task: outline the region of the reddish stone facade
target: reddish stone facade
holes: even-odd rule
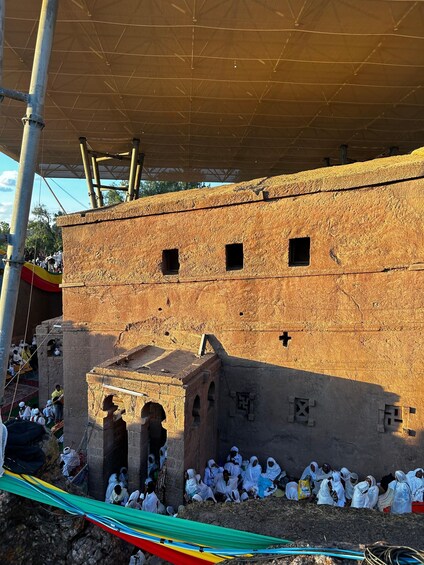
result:
[[[84,375],[96,364],[143,343],[170,349],[197,351],[202,334],[208,334],[208,344],[222,362],[219,404],[218,455],[222,458],[232,444],[238,445],[243,455],[273,456],[292,474],[314,459],[378,475],[399,468],[413,468],[423,447],[424,407],[422,327],[424,316],[424,181],[424,159],[418,154],[259,180],[229,186],[167,194],[62,218],[66,272],[64,276],[64,377],[67,394],[65,439],[78,445],[87,422],[87,389]]]

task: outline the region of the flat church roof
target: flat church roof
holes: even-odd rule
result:
[[[422,84],[424,61],[424,2],[379,0],[231,0],[70,0],[60,3],[49,76],[39,172],[46,177],[83,177],[78,137],[84,136],[93,150],[115,153],[130,151],[132,138],[140,138],[140,149],[145,155],[143,179],[232,182],[317,168],[328,158],[330,164],[340,164],[339,146],[348,144],[348,159],[363,161],[398,150],[402,155],[424,144],[424,91]],[[41,0],[6,0],[4,71],[4,87],[28,91]],[[23,104],[6,98],[0,106],[0,150],[17,160],[19,155],[22,133]],[[129,173],[119,160],[101,165],[102,178],[123,179]]]

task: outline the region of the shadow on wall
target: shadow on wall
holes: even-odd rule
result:
[[[219,419],[219,458],[223,462],[232,445],[238,445],[244,459],[256,454],[263,464],[268,456],[275,457],[281,466],[294,476],[302,472],[305,466],[313,460],[330,463],[335,469],[344,466],[365,475],[370,473],[380,476],[397,469],[410,470],[422,465],[422,453],[424,446],[423,417],[417,404],[406,405],[404,399],[376,384],[292,369],[230,356],[214,336],[209,336],[209,342],[221,359],[222,365]]]
[[[95,425],[87,446],[90,471],[89,478],[89,491],[91,495],[103,501],[111,474],[118,473],[122,467],[128,468],[129,492],[136,490],[144,493],[147,477],[153,478],[157,484],[157,492],[161,501],[166,505],[170,504],[176,507],[183,502],[184,482],[184,469],[181,457],[183,440],[182,433],[168,434],[166,416],[162,406],[158,403],[148,401],[140,410],[135,406],[131,407],[133,399],[117,394],[104,396],[99,410],[104,416],[101,427]],[[163,455],[163,447],[166,443],[167,448],[166,471],[159,472]],[[153,462],[148,460],[148,456],[153,456]],[[129,414],[134,407],[136,414]]]
[[[95,366],[124,351],[122,347],[115,347],[117,334],[113,333],[91,333],[83,326],[78,326],[66,320],[62,324],[63,338],[63,382],[65,394],[64,416],[65,420],[65,440],[66,444],[76,448],[80,445],[84,446],[86,441],[88,405],[87,401],[88,389],[85,375]]]

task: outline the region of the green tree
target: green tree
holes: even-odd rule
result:
[[[160,194],[198,188],[202,188],[206,186],[204,183],[198,182],[165,181],[164,181],[142,181],[140,184],[140,197],[150,196]],[[125,191],[119,191],[119,186],[128,186],[128,182],[126,181],[119,185],[115,185],[116,189],[105,192],[104,197],[104,201],[105,205],[117,204],[125,201]]]
[[[55,218],[63,214],[60,212],[52,217],[45,206],[41,205],[35,207],[32,211],[32,218],[28,221],[27,236],[25,246],[27,258],[34,258],[38,255],[49,256],[62,247],[62,243],[61,230],[57,226],[55,222]]]
[[[105,206],[116,204],[118,204],[125,201],[125,192],[121,191],[114,189],[116,190],[109,190],[105,192],[103,196]]]
[[[200,182],[162,181],[141,181],[140,194],[141,197],[153,195],[179,191],[205,187],[205,184]]]

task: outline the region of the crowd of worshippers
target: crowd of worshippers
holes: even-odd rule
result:
[[[56,274],[62,273],[63,269],[63,255],[62,250],[58,250],[58,251],[49,256],[39,255],[34,259],[34,255],[28,254],[25,258],[26,261],[34,264],[46,270],[51,273]]]
[[[255,455],[248,461],[244,461],[237,447],[233,445],[223,467],[219,466],[213,459],[208,460],[203,479],[193,468],[186,471],[185,492],[186,501],[241,502],[253,498],[265,498],[270,496],[285,497],[289,500],[303,500],[316,501],[318,505],[359,508],[376,509],[397,514],[412,512],[412,502],[423,502],[424,490],[424,475],[422,467],[406,473],[398,469],[394,475],[387,475],[378,483],[373,476],[369,475],[360,481],[357,473],[349,471],[346,467],[334,471],[329,464],[325,463],[320,467],[317,462],[311,462],[304,470],[299,479],[288,476],[274,458],[268,457],[264,471]]]
[[[51,398],[47,400],[45,407],[41,410],[35,406],[31,407],[23,401],[19,402],[18,409],[17,419],[33,422],[43,426],[49,426],[57,424],[63,420],[63,406],[64,392],[61,385],[57,384],[51,396]]]
[[[166,509],[160,498],[159,492],[161,489],[160,484],[163,484],[164,472],[167,455],[167,446],[166,444],[160,448],[158,462],[153,454],[148,454],[147,467],[147,479],[145,480],[143,490],[136,490],[129,494],[128,487],[128,471],[126,467],[122,467],[119,471],[112,473],[109,479],[105,495],[105,502],[108,503],[159,514],[163,514],[174,515],[174,509],[169,505]]]
[[[26,373],[38,369],[37,345],[36,340],[36,336],[34,336],[30,345],[23,340],[21,340],[18,345],[12,343],[9,352],[9,358],[7,374],[13,378],[17,373]]]

